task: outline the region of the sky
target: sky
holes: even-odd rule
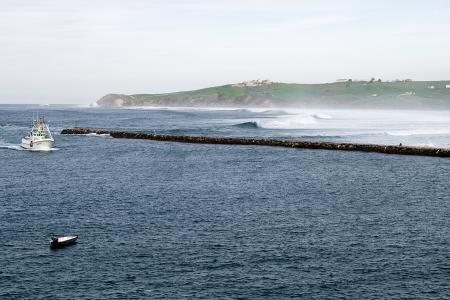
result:
[[[450,80],[450,0],[407,1],[297,0],[229,0],[225,1],[207,0],[76,0],[0,0],[0,103],[92,103],[108,93],[157,93],[188,90],[261,78],[280,82],[313,83],[332,82],[339,78],[367,79],[374,77],[389,80],[400,78],[411,78],[415,80]]]

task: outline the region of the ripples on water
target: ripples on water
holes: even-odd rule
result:
[[[79,299],[170,298],[284,298],[303,297],[307,299],[340,298],[366,299],[385,298],[444,298],[449,295],[450,267],[450,210],[449,181],[450,159],[437,158],[247,146],[182,144],[88,136],[63,136],[55,133],[57,151],[47,152],[14,151],[7,148],[0,149],[0,299],[32,299],[63,298]],[[85,126],[149,130],[198,134],[281,136],[285,133],[255,128],[235,128],[235,124],[275,117],[266,112],[138,110],[108,110],[59,107],[44,112],[54,131],[71,126]],[[1,144],[17,145],[34,107],[0,107]],[[58,234],[79,234],[79,244],[59,251],[49,251],[48,237]]]

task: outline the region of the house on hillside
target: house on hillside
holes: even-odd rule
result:
[[[257,80],[246,81],[238,83],[231,85],[234,87],[256,87],[258,86],[269,85],[273,83],[272,81],[265,79],[267,80],[261,80],[257,79]]]

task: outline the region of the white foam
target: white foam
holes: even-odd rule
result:
[[[110,134],[103,134],[93,133],[84,134],[87,136],[92,137],[110,137]]]
[[[314,117],[317,119],[331,119],[333,118],[329,115],[325,114],[313,114],[313,118]]]
[[[385,135],[396,136],[419,136],[446,135],[450,135],[450,128],[444,129],[426,128],[422,128],[424,129],[410,129],[402,130],[390,131],[384,132],[387,134]]]
[[[274,118],[261,119],[257,121],[258,127],[266,129],[301,129],[310,127],[317,123],[317,119],[310,115],[289,115],[285,116],[281,116]]]
[[[36,152],[48,152],[57,151],[61,149],[54,147],[53,148],[45,149],[24,149],[24,150]]]
[[[89,104],[82,104],[73,106],[73,107],[80,108],[96,108],[100,106],[95,102],[93,102]]]
[[[0,144],[0,149],[6,149],[22,151],[23,150],[27,150],[23,148],[19,145],[11,144],[2,144],[4,143]]]
[[[435,144],[431,143],[425,143],[423,144],[419,144],[415,145],[418,147],[431,148],[436,148],[437,146]]]
[[[52,147],[54,148],[44,149],[27,149],[20,146],[22,145],[18,144],[4,143],[1,139],[0,141],[0,149],[6,149],[20,151],[42,152],[47,152],[60,150],[58,149],[60,148]]]
[[[381,110],[303,109],[283,109],[282,113],[262,114],[253,118],[237,119],[241,122],[256,122],[259,128],[274,130],[278,130],[278,135],[309,137],[320,137],[333,139],[337,138],[351,142],[379,143],[413,145],[427,147],[442,147],[448,145],[450,141],[450,111],[427,111]]]

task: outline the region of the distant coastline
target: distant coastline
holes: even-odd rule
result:
[[[96,102],[101,107],[161,106],[208,107],[291,107],[306,107],[325,108],[329,107],[350,108],[430,109],[450,109],[450,81],[422,81],[402,80],[387,82],[373,79],[369,81],[345,79],[341,79],[333,83],[315,84],[298,84],[273,82],[268,80],[256,80],[190,91],[159,94],[135,94],[131,95],[119,94],[107,94]]]

